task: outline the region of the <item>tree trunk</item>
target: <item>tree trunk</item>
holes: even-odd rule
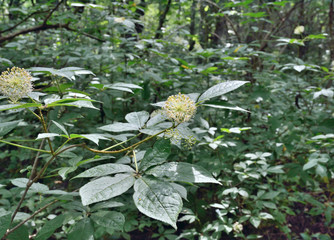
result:
[[[329,13],[329,22],[328,24],[330,37],[329,40],[330,58],[331,62],[334,61],[334,31],[333,27],[334,15],[334,0],[331,0],[330,4]]]
[[[166,19],[167,14],[169,10],[171,4],[171,0],[168,0],[167,6],[166,7],[163,13],[160,15],[159,20],[159,24],[155,35],[155,39],[160,39],[162,36],[162,32],[161,28],[162,28]]]
[[[195,43],[195,41],[193,39],[193,35],[195,35],[195,31],[196,15],[196,0],[193,0],[191,8],[191,17],[190,30],[189,28],[191,37],[189,41],[189,51],[193,50]]]

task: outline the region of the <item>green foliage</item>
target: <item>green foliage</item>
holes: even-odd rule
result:
[[[14,102],[0,95],[0,237],[7,239],[183,239],[329,239],[334,237],[333,181],[334,177],[333,64],[334,58],[332,1],[224,1],[220,0],[210,1],[104,1],[58,1],[0,1],[0,72],[15,66],[29,70],[34,91]],[[170,96],[183,96],[170,101],[173,105],[166,110],[165,103]],[[190,105],[181,105],[180,100],[187,100]],[[176,111],[177,120],[168,111]]]

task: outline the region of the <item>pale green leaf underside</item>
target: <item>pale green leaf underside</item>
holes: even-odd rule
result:
[[[145,172],[159,178],[165,178],[171,181],[179,181],[195,183],[212,183],[221,184],[217,180],[213,178],[211,174],[206,170],[200,166],[194,165],[188,163],[180,162],[171,162],[155,167]]]
[[[65,135],[69,136],[68,132],[67,131],[64,126],[53,120],[52,121]]]
[[[229,106],[216,105],[212,104],[202,104],[200,105],[214,108],[226,109],[240,111],[249,112],[249,111],[244,109],[237,106],[233,107]]]
[[[138,130],[138,127],[135,125],[128,123],[113,123],[115,124],[106,125],[99,128],[100,129],[106,131],[114,132],[118,132],[131,131]]]
[[[112,177],[102,177],[96,180],[90,182],[81,187],[79,192],[81,197],[82,203],[85,206],[93,203],[102,201],[107,200],[122,194],[123,193],[133,186],[135,179],[132,174],[119,174]]]
[[[134,171],[130,166],[121,164],[110,163],[108,164],[103,164],[89,169],[81,173],[73,178],[80,178],[93,177],[97,177],[104,176],[117,173],[126,172],[134,172]]]
[[[179,214],[182,209],[182,198],[174,188],[168,183],[143,177],[136,180],[134,187],[135,192],[133,196],[134,201],[139,211],[146,215],[150,217],[161,221],[169,224],[175,228],[177,228],[176,223]]]
[[[126,115],[125,118],[129,123],[135,126],[139,129],[143,127],[149,118],[149,113],[145,111],[141,111],[139,112],[133,112]]]
[[[220,96],[236,89],[248,82],[249,81],[240,81],[236,80],[234,81],[229,81],[218,84],[210,88],[202,94],[199,98],[197,102],[205,101],[212,98],[219,96]]]

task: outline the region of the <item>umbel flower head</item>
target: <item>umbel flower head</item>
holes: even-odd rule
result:
[[[196,111],[196,106],[195,102],[186,95],[179,93],[180,94],[176,95],[169,96],[163,108],[165,110],[167,117],[175,121],[176,123],[180,123],[187,122],[195,115]]]
[[[28,95],[33,89],[32,82],[31,84],[32,77],[29,72],[22,68],[14,67],[11,69],[6,69],[8,70],[1,73],[0,78],[0,94],[1,94],[7,97],[14,103],[19,102],[17,101],[24,97]]]

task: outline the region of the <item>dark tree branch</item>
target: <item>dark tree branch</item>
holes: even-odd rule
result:
[[[162,37],[161,28],[162,28],[164,23],[166,19],[167,14],[169,10],[171,3],[172,0],[168,0],[167,6],[166,7],[164,11],[160,16],[159,21],[159,25],[157,29],[156,36],[155,34],[155,39],[160,39]]]
[[[32,181],[36,172],[38,161],[40,154],[40,152],[38,152],[35,158],[32,169],[31,174],[29,178],[28,185]],[[21,197],[20,201],[15,210],[12,216],[11,221],[12,223],[14,219],[22,204],[29,189],[26,188],[24,192]],[[45,139],[43,139],[40,145],[39,149],[42,149],[45,142]]]
[[[230,18],[225,14],[224,16],[225,20],[229,23],[237,38],[239,43],[241,43],[241,36],[239,34],[239,32],[238,32]],[[220,10],[222,9],[219,5],[209,0],[204,0],[208,3],[214,6]]]
[[[301,3],[302,2],[298,2],[287,12],[279,24],[275,25],[265,36],[262,41],[262,43],[259,49],[259,51],[263,51],[267,46],[267,40],[274,34],[278,31],[289,18],[291,14]]]
[[[40,25],[24,29],[21,30],[17,32],[11,34],[5,35],[7,36],[0,37],[0,43],[13,39],[18,36],[21,35],[23,35],[32,32],[37,32],[50,29],[67,28],[69,24],[70,23],[68,23],[64,24]]]
[[[68,22],[65,24],[52,24],[40,25],[21,30],[17,32],[11,34],[5,35],[7,36],[0,37],[0,44],[6,41],[11,40],[20,35],[29,34],[27,33],[43,31],[51,29],[59,29],[61,28],[81,34],[93,39],[101,42],[105,42],[105,40],[99,38],[84,32],[81,32],[77,30],[70,27]]]
[[[49,20],[52,15],[64,1],[65,0],[62,0],[58,2],[56,6],[52,9],[44,20],[43,23],[43,25],[46,25],[48,20]]]
[[[332,62],[334,59],[334,31],[333,27],[334,15],[334,0],[331,0],[329,10],[329,18],[328,25],[330,38],[329,39],[330,43],[329,44],[330,52],[330,57]]]
[[[189,28],[190,32],[190,35],[196,35],[195,34],[195,29],[196,13],[196,0],[193,0],[191,8],[191,17],[190,30]],[[195,47],[195,42],[192,37],[192,36],[191,37],[189,47],[190,52],[192,49],[193,51],[194,45]]]
[[[3,33],[10,31],[14,29],[20,25],[25,22],[32,16],[36,14],[48,12],[49,11],[38,11],[34,12],[30,14],[25,18],[13,26],[9,28],[2,31],[0,31],[0,34]]]

